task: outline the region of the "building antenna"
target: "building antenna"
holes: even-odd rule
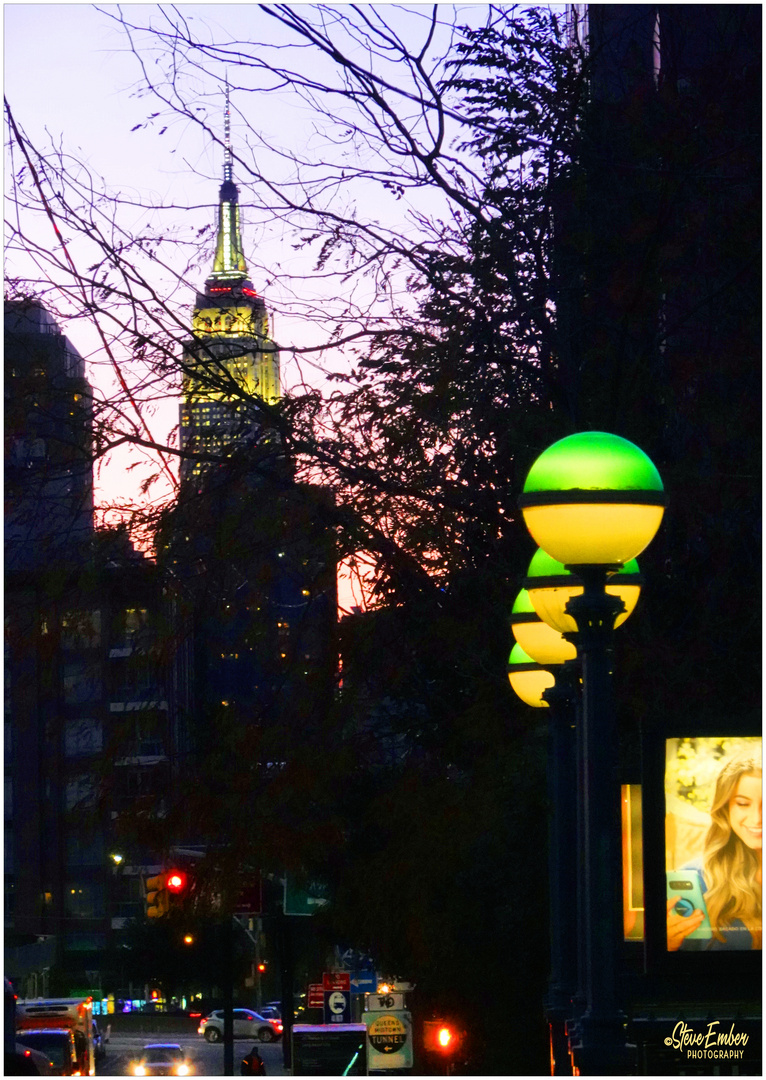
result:
[[[233,182],[233,160],[231,140],[230,105],[230,93],[227,74],[225,74],[225,99],[224,122],[225,162],[224,163],[224,181]]]

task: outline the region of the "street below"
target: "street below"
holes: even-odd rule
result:
[[[97,1076],[133,1076],[131,1064],[139,1058],[143,1046],[152,1043],[178,1043],[187,1055],[194,1068],[194,1076],[223,1076],[224,1049],[222,1043],[211,1044],[198,1035],[167,1032],[160,1034],[148,1032],[128,1035],[113,1035],[106,1047],[106,1057],[97,1064]],[[269,1044],[255,1043],[252,1038],[238,1039],[234,1042],[234,1070],[236,1075],[240,1075],[240,1064],[243,1057],[256,1045],[264,1062],[267,1075],[283,1075],[282,1048],[281,1041]]]

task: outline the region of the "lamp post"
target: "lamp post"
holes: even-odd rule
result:
[[[558,632],[542,621],[533,608],[528,591],[523,588],[515,600],[511,614],[511,627],[517,642],[509,660],[509,680],[520,697],[532,706],[549,708],[547,751],[549,918],[550,922],[550,971],[545,1007],[550,1039],[551,1075],[572,1075],[566,1034],[566,1022],[573,1015],[572,1002],[577,986],[577,917],[576,884],[577,877],[575,743],[576,697],[575,686],[580,680],[575,647]],[[535,668],[546,674],[535,677]],[[526,653],[526,663],[520,663]]]
[[[582,591],[568,600],[563,611],[573,619],[577,631],[572,635],[582,666],[583,691],[579,746],[581,768],[578,817],[582,824],[579,893],[582,947],[579,980],[586,1009],[577,1026],[578,1043],[572,1047],[574,1064],[582,1075],[608,1075],[629,1073],[630,1060],[624,1032],[624,1018],[618,1007],[618,957],[622,946],[620,793],[611,668],[611,652],[614,624],[627,608],[622,599],[607,588],[611,578],[648,546],[661,523],[665,500],[661,479],[653,463],[638,447],[621,437],[601,432],[588,432],[567,437],[550,446],[531,467],[519,502],[529,531],[545,553],[565,566],[582,584]]]

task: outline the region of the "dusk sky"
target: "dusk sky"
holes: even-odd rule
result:
[[[144,210],[138,219],[197,229],[213,221],[222,168],[222,149],[188,119],[163,117],[164,134],[144,121],[158,106],[154,99],[135,93],[142,73],[120,29],[107,12],[88,4],[6,4],[4,9],[5,95],[17,123],[39,149],[59,145],[86,163],[110,191],[119,191],[145,206],[165,206],[164,212]],[[287,389],[301,377],[314,382],[323,378],[313,356],[296,364],[288,346],[314,344],[326,330],[316,320],[317,309],[330,321],[333,297],[340,295],[337,280],[325,284],[313,271],[313,258],[294,250],[295,233],[248,205],[248,193],[235,163],[235,179],[241,186],[244,248],[251,279],[265,298],[273,317],[273,333],[282,348],[283,386]],[[236,151],[271,177],[286,176],[291,145],[321,161],[323,133],[307,107],[289,89],[252,94],[232,93],[232,140]],[[180,10],[197,33],[212,25],[220,41],[234,36],[283,44],[284,29],[253,5],[181,5]],[[141,480],[155,467],[142,451],[129,450],[111,453],[96,469],[97,498],[125,500],[136,498]],[[112,376],[95,329],[81,322],[63,327],[74,344],[90,362],[90,380],[108,394]],[[371,213],[397,231],[406,229],[406,202],[384,202],[379,188],[367,193],[361,187],[345,198],[368,200],[361,213]],[[218,71],[199,83],[207,119],[213,130],[222,128],[223,98]],[[150,420],[153,436],[162,441],[177,421],[177,397],[160,402]],[[175,293],[175,301],[191,314],[195,288],[203,282],[213,257],[212,248],[195,277]],[[161,19],[160,9],[152,5],[125,5],[123,10],[129,20]],[[427,22],[422,8],[402,14],[413,42]],[[237,68],[232,83],[258,92],[257,75]],[[335,371],[349,367],[350,359],[338,354],[323,358]],[[466,20],[480,18],[486,5],[460,5]],[[153,57],[140,39],[137,48],[151,73]],[[152,488],[151,498],[170,494],[169,484]],[[46,220],[41,221],[42,237],[47,244],[53,232]],[[5,273],[12,277],[16,268],[12,258]],[[7,165],[19,169],[18,152]],[[392,5],[380,6],[390,18]],[[76,246],[69,247],[77,261]]]

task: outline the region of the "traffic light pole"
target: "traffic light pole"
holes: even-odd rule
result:
[[[223,1069],[223,1076],[234,1076],[234,1036],[233,1013],[233,916],[229,915],[224,918],[222,925],[223,989],[223,1048],[224,1052]]]
[[[283,1061],[284,1069],[289,1073],[292,1068],[292,1029],[294,1018],[294,980],[292,932],[290,917],[283,910],[278,913],[277,919],[279,931],[279,949],[281,984],[281,1006],[283,1030],[282,1037]]]

